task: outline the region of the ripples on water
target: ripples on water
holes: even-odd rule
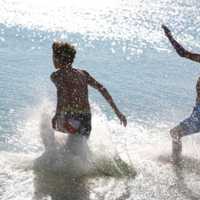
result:
[[[198,64],[192,63],[176,56],[166,39],[160,27],[162,23],[169,25],[177,39],[190,49],[199,50],[200,29],[199,2],[194,0],[190,1],[154,0],[120,0],[98,1],[86,0],[82,2],[77,0],[71,1],[58,0],[54,1],[38,1],[12,0],[8,1],[0,0],[0,94],[0,146],[1,152],[0,161],[0,196],[2,200],[44,199],[63,200],[67,198],[74,199],[121,199],[146,199],[150,200],[167,199],[195,200],[200,199],[199,180],[199,136],[195,135],[189,138],[184,138],[184,159],[181,166],[175,166],[170,161],[171,143],[168,133],[169,129],[176,123],[189,115],[195,98],[194,86],[199,73]],[[77,46],[78,52],[75,65],[83,66],[108,87],[122,110],[128,115],[129,124],[126,129],[122,128],[110,112],[105,102],[100,99],[98,94],[92,92],[91,100],[102,106],[93,105],[93,130],[88,148],[98,157],[105,156],[107,161],[98,164],[100,170],[107,168],[103,173],[92,177],[89,170],[89,175],[82,177],[69,177],[69,171],[61,173],[47,173],[47,170],[32,170],[33,165],[44,150],[40,136],[39,124],[44,107],[48,107],[47,112],[51,114],[54,106],[55,98],[55,90],[48,80],[52,70],[51,55],[51,44],[54,39],[60,39],[69,40]],[[127,165],[115,159],[116,153],[137,172],[136,178],[127,173]],[[47,161],[49,167],[54,166],[54,155],[50,153],[52,165]],[[107,111],[108,119],[102,111]]]

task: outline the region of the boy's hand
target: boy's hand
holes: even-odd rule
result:
[[[52,128],[55,129],[56,129],[56,127],[57,115],[55,115],[52,119]]]
[[[172,45],[175,49],[178,55],[182,57],[185,57],[187,52],[186,51],[173,37],[171,33],[171,32],[167,26],[163,25],[162,24],[163,31],[164,29],[165,34],[168,38]]]
[[[121,112],[118,112],[116,113],[121,123],[121,125],[122,123],[125,128],[127,124],[127,119],[126,118]]]
[[[172,37],[171,32],[167,26],[163,25],[162,24],[163,31],[164,29],[165,34],[168,38],[171,37]]]

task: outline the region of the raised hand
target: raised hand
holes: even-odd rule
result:
[[[166,36],[168,37],[172,37],[171,32],[167,26],[163,25],[162,26],[162,27],[164,31]]]
[[[165,34],[174,48],[178,54],[179,56],[184,57],[186,56],[187,52],[173,37],[171,33],[171,32],[167,26],[163,25],[162,24],[163,31],[164,29]]]
[[[121,124],[122,124],[125,128],[127,124],[127,120],[125,116],[126,115],[124,115],[120,112],[118,112],[117,115],[119,119]]]

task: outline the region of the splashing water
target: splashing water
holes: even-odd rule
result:
[[[189,1],[155,0],[122,0],[96,1],[86,0],[82,2],[76,0],[72,1],[65,0],[49,1],[1,0],[0,5],[0,42],[1,46],[0,53],[0,137],[0,199],[8,200],[50,199],[54,200],[77,199],[83,200],[104,199],[135,199],[156,200],[160,199],[175,200],[200,199],[199,164],[199,135],[183,138],[183,161],[181,166],[175,166],[171,161],[171,141],[168,133],[169,129],[189,114],[195,98],[194,85],[200,69],[193,63],[187,62],[176,56],[167,42],[160,27],[162,23],[169,25],[177,39],[188,48],[199,48],[199,3],[194,0]],[[102,110],[94,104],[92,108],[93,116],[91,138],[87,141],[79,137],[69,137],[56,132],[55,136],[51,128],[49,116],[52,116],[52,95],[55,95],[49,83],[50,64],[50,45],[55,38],[71,41],[77,45],[78,52],[76,64],[84,67],[105,84],[119,105],[128,116],[128,127],[124,130],[108,111],[109,119],[102,113],[104,102],[98,98],[94,99],[102,105]],[[50,100],[44,100],[47,95]]]
[[[47,113],[43,113],[42,115],[40,129],[40,133],[43,143],[45,147],[45,151],[41,157],[36,160],[35,164],[35,168],[42,168],[43,171],[47,169],[53,172],[66,172],[67,175],[73,177],[81,176],[85,175],[89,176],[95,173],[100,176],[102,171],[103,173],[102,175],[116,176],[114,175],[121,176],[126,174],[122,170],[129,170],[130,175],[131,175],[129,167],[124,161],[120,159],[119,155],[114,155],[114,152],[111,145],[109,155],[103,154],[100,157],[99,150],[96,153],[96,154],[89,149],[88,142],[86,138],[80,135],[69,135],[54,131],[51,127],[51,118]],[[132,169],[132,175],[135,175],[134,169]],[[119,165],[120,166],[124,166],[125,168],[120,169]],[[111,174],[113,172],[117,173],[119,174]]]
[[[198,172],[199,162],[197,161],[199,154],[194,157],[195,149],[191,148],[191,141],[183,141],[187,149],[182,167],[175,166],[171,163],[169,153],[170,151],[169,138],[165,136],[164,126],[155,128],[151,130],[140,126],[134,123],[130,123],[126,130],[120,127],[117,121],[108,121],[97,106],[93,106],[93,130],[89,141],[79,136],[75,137],[69,136],[56,132],[54,137],[54,132],[51,128],[49,114],[52,110],[51,103],[45,102],[45,110],[43,106],[35,109],[36,113],[32,113],[31,118],[27,118],[28,128],[26,124],[21,126],[24,128],[13,141],[22,147],[26,145],[28,138],[32,138],[29,144],[33,148],[27,148],[15,153],[1,152],[1,161],[2,199],[47,199],[63,199],[67,198],[86,199],[115,199],[119,198],[126,199],[134,197],[148,199],[168,198],[173,199],[180,198],[184,199],[188,196],[198,197],[198,191],[195,186],[198,183]],[[189,179],[196,184],[190,185]],[[137,170],[137,176],[135,177],[135,167]],[[114,136],[109,135],[111,130]],[[6,166],[5,170],[2,166]]]
[[[17,143],[14,149],[22,148],[20,152],[12,153],[2,152],[1,164],[7,166],[6,169],[1,172],[2,182],[4,187],[2,199],[15,199],[17,195],[21,199],[28,199],[33,197],[37,199],[45,198],[49,195],[53,197],[58,195],[61,199],[65,197],[73,197],[73,191],[79,196],[80,200],[82,196],[83,183],[87,186],[90,192],[88,179],[94,180],[101,177],[116,178],[135,177],[135,169],[120,158],[116,153],[114,148],[109,140],[105,138],[106,143],[101,145],[101,141],[94,140],[92,145],[84,137],[77,135],[68,135],[53,131],[51,127],[51,119],[49,113],[53,110],[48,108],[51,104],[45,102],[45,108],[42,106],[36,110],[36,114],[32,113],[32,117],[27,120],[26,124],[18,129],[23,132],[10,139],[10,143]],[[24,188],[27,183],[31,186],[24,192]],[[99,115],[99,121],[104,121],[106,120]],[[23,146],[27,146],[27,141],[31,148],[23,148]],[[38,151],[42,153],[42,155],[38,157]],[[55,193],[58,189],[55,189],[59,187],[59,193]],[[82,191],[77,193],[78,188]],[[16,188],[11,186],[17,184]],[[54,189],[55,194],[51,194]],[[29,140],[30,136],[33,140]],[[107,149],[103,150],[102,147]],[[20,190],[20,196],[18,193]],[[61,190],[64,188],[65,191]]]

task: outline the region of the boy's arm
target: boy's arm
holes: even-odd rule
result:
[[[56,84],[58,78],[58,74],[55,72],[53,72],[50,77],[51,81],[55,84]]]
[[[127,121],[125,116],[120,112],[111,96],[105,87],[92,77],[88,72],[84,71],[83,71],[87,78],[87,81],[89,85],[98,90],[110,105],[119,119],[121,123],[125,126],[127,125]]]
[[[56,123],[57,119],[59,116],[61,112],[61,107],[62,109],[61,104],[60,106],[58,102],[59,102],[57,99],[56,112],[53,118],[52,119],[52,126],[55,130],[56,126]]]
[[[56,88],[57,88],[58,85],[59,75],[57,72],[53,72],[50,77],[52,82],[55,84]],[[61,104],[60,106],[58,102],[60,101],[57,101],[56,112],[56,116],[59,112],[60,114],[61,108]],[[56,97],[59,98],[59,96]]]
[[[170,30],[169,30],[167,26],[163,25],[162,24],[163,31],[164,29],[165,34],[169,40],[172,45],[175,49],[179,56],[184,57],[197,62],[200,62],[200,54],[193,53],[186,50],[174,39],[172,35]]]
[[[57,118],[60,112],[61,108],[61,107],[58,102],[58,101],[57,99],[56,112],[53,118],[52,119],[52,126],[55,130],[56,127],[56,124]],[[53,72],[50,77],[51,80],[55,85],[57,88],[58,74],[57,72]]]

